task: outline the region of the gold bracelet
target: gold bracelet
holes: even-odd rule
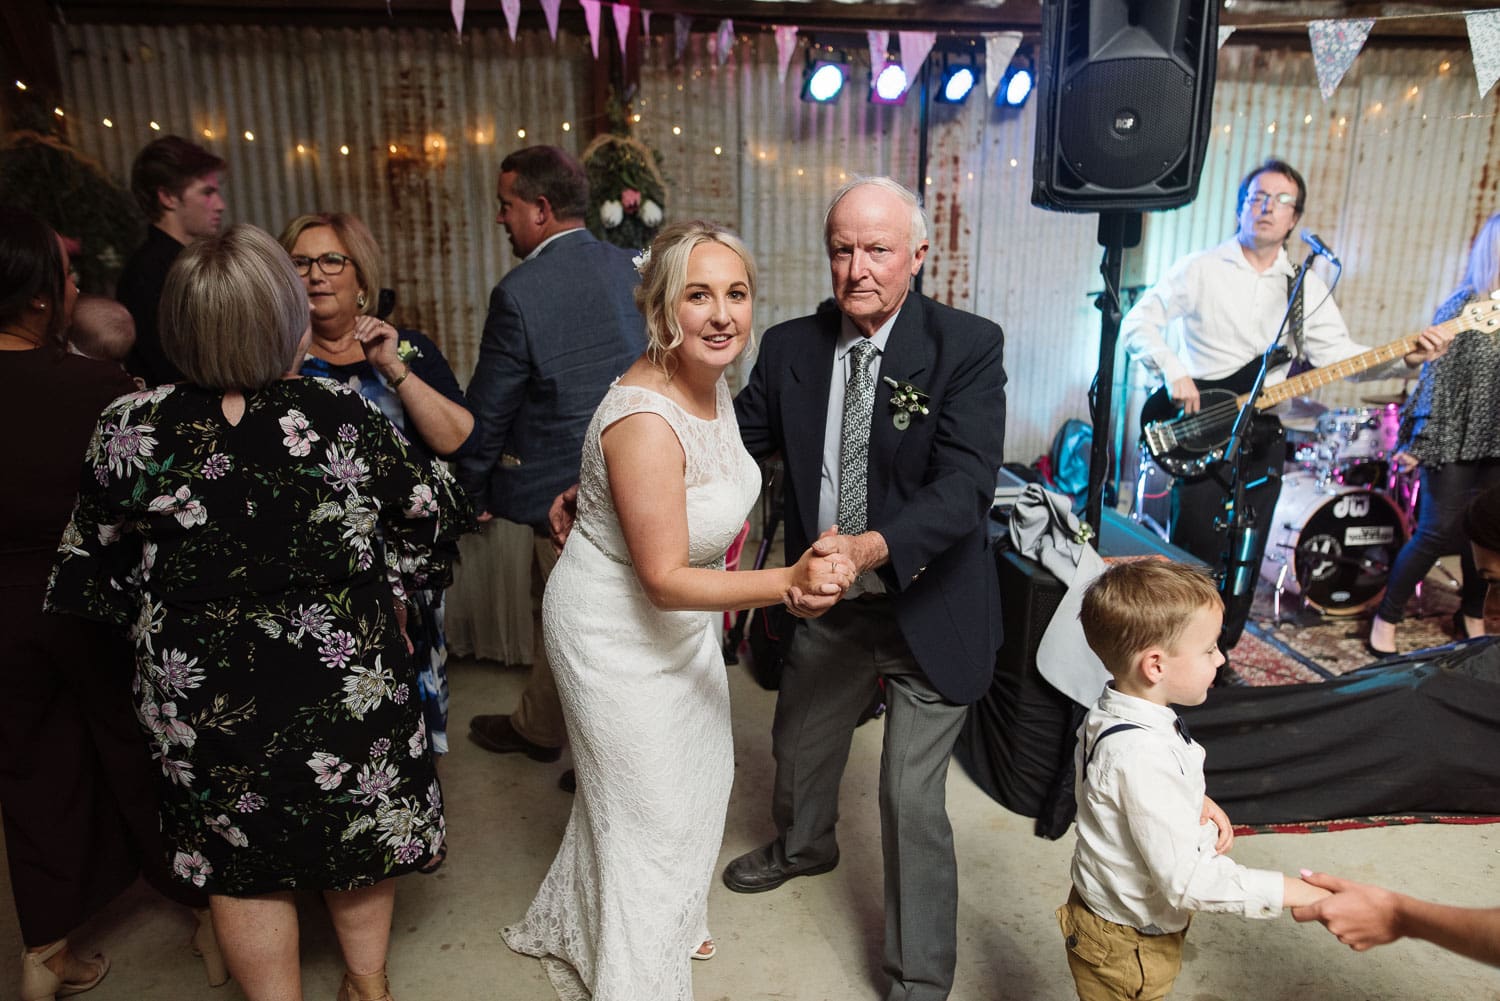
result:
[[[388,382],[388,387],[393,390],[399,387],[411,374],[411,367],[409,362],[403,361],[404,369],[403,373],[394,379]]]

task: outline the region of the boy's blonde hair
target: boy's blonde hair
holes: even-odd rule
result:
[[[1079,617],[1089,646],[1115,677],[1127,673],[1136,655],[1154,647],[1172,650],[1194,612],[1204,608],[1222,609],[1222,600],[1213,581],[1204,571],[1182,564],[1154,559],[1145,559],[1112,565],[1086,588]]]

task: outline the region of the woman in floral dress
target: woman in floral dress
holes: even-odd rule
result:
[[[445,584],[455,527],[466,515],[440,463],[416,461],[388,420],[346,386],[284,375],[300,358],[308,318],[306,292],[283,251],[260,229],[239,226],[185,249],[168,276],[161,308],[162,345],[189,381],[122,397],[104,410],[86,457],[78,506],[63,539],[49,598],[52,607],[105,619],[127,629],[136,651],[136,708],[161,777],[163,834],[178,878],[206,889],[228,965],[249,999],[301,999],[294,889],[323,890],[348,969],[339,999],[388,999],[384,967],[394,895],[392,876],[430,866],[441,857],[445,834],[441,802],[416,689],[416,675],[401,628],[404,589]]]

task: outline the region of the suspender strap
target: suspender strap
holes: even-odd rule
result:
[[[1098,734],[1092,746],[1088,748],[1086,755],[1085,768],[1090,764],[1099,744],[1102,740],[1115,733],[1126,730],[1135,729],[1142,729],[1141,725],[1130,723],[1119,723],[1108,728]]]

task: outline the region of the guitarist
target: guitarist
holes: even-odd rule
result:
[[[1221,380],[1256,362],[1277,334],[1297,272],[1284,245],[1299,223],[1306,203],[1306,183],[1298,171],[1284,161],[1269,158],[1249,172],[1239,185],[1237,235],[1222,244],[1179,260],[1136,304],[1122,322],[1121,337],[1127,351],[1161,379],[1173,401],[1188,415],[1199,410],[1198,380]],[[1229,471],[1220,464],[1201,476],[1173,482],[1170,541],[1213,566],[1225,566],[1226,534],[1218,525],[1228,502]],[[1299,304],[1294,305],[1285,341],[1306,367],[1324,367],[1368,350],[1353,341],[1324,280],[1311,272],[1303,280]],[[1240,457],[1257,536],[1249,559],[1260,563],[1279,491],[1284,457],[1284,434],[1276,417],[1257,413]],[[1221,645],[1226,651],[1238,643],[1254,594],[1238,596],[1227,595]],[[1431,330],[1423,332],[1420,348],[1402,359],[1411,368],[1444,353],[1452,334]],[[1398,375],[1385,366],[1366,372],[1364,378],[1389,378]],[[1284,362],[1268,376],[1271,384],[1285,379],[1287,366]],[[1176,352],[1167,342],[1169,332],[1180,347]],[[1254,371],[1251,376],[1237,391],[1248,392]]]

